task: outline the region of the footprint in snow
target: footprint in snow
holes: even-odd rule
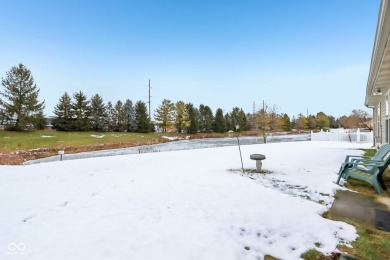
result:
[[[32,215],[23,219],[23,222],[26,222],[36,216],[34,215]]]
[[[68,205],[68,202],[65,201],[63,204],[59,205],[60,207],[64,207]]]

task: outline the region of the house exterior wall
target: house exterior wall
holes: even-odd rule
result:
[[[384,143],[384,126],[383,128],[384,122],[384,113],[383,98],[375,107],[375,115],[377,122],[375,126],[376,126],[376,139],[375,137],[376,142],[375,145],[382,145],[380,144]]]
[[[374,145],[377,147],[383,144],[388,143],[390,142],[390,92],[388,92],[384,95],[382,95],[378,102],[377,102],[373,108],[374,130]]]
[[[373,110],[374,146],[378,147],[379,146],[386,143],[390,143],[390,97],[390,69],[390,48],[388,43],[390,42],[390,7],[389,0],[381,0],[377,26],[370,67],[366,90],[366,94],[365,105]]]

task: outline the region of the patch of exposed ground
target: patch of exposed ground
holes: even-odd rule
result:
[[[134,146],[147,145],[151,144],[151,140],[148,140],[144,142],[127,142],[109,143],[93,145],[77,146],[62,147],[50,148],[39,148],[27,150],[20,150],[13,152],[8,153],[0,152],[0,165],[21,165],[24,161],[39,159],[48,157],[58,155],[58,151],[63,150],[68,154],[112,149],[134,147]],[[202,133],[194,134],[182,133],[176,135],[181,139],[185,139],[188,135],[192,139],[215,138],[222,138],[228,136],[224,133]],[[240,136],[260,136],[260,131],[247,131],[239,133]],[[165,142],[167,141],[160,138],[152,141],[153,144]],[[280,132],[276,132],[272,135],[293,134],[295,133]]]
[[[60,150],[64,150],[68,154],[78,153],[92,151],[107,150],[112,149],[132,147],[136,146],[143,145],[143,143],[110,143],[106,144],[99,144],[95,145],[79,146],[59,148],[41,148],[26,150],[19,150],[15,152],[7,153],[0,153],[0,165],[19,165],[26,161],[31,160],[39,159],[57,155]]]

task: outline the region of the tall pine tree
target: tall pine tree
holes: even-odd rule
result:
[[[90,122],[91,130],[96,131],[105,131],[107,127],[107,124],[108,116],[106,111],[106,107],[104,103],[103,98],[98,94],[96,94],[91,98],[90,103]]]
[[[122,101],[118,100],[115,104],[113,112],[114,130],[115,131],[123,132],[126,128],[127,120],[126,115]]]
[[[54,109],[54,114],[55,116],[52,122],[53,128],[54,129],[62,131],[69,131],[74,130],[74,116],[71,97],[69,96],[67,92],[65,92],[60,98]]]
[[[292,123],[288,115],[285,113],[282,118],[282,129],[285,131],[291,131],[292,127]]]
[[[29,69],[28,69],[22,64],[20,64],[11,68],[10,71],[6,72],[6,78],[2,78],[2,85],[4,88],[4,92],[0,92],[1,99],[0,100],[0,109],[3,119],[7,125],[7,129],[14,130],[23,130],[33,125],[38,119],[38,117],[42,117],[44,106],[45,108],[44,101],[39,102],[38,99],[39,90],[36,85]]]
[[[175,118],[175,126],[179,133],[181,133],[183,129],[185,129],[189,127],[191,123],[190,119],[189,118],[188,112],[184,102],[182,101],[178,101],[175,105],[175,114],[174,112]]]
[[[236,129],[235,121],[233,119],[231,115],[231,113],[226,113],[224,117],[225,117],[226,128],[227,130],[231,130],[235,131]]]
[[[136,132],[147,133],[151,131],[151,124],[150,120],[148,116],[148,111],[145,102],[141,101],[137,101],[137,102],[135,105],[136,120],[137,124]]]
[[[110,100],[107,104],[106,108],[107,120],[107,130],[111,132],[112,131],[114,130],[114,121],[113,117],[114,113],[114,109],[112,104]]]
[[[248,129],[248,124],[246,115],[243,110],[237,107],[234,107],[230,115],[232,121],[231,123],[233,128],[230,128],[230,130],[235,130],[238,124],[240,130],[243,131],[244,131]]]
[[[124,106],[124,110],[126,117],[126,130],[129,132],[135,132],[136,128],[136,116],[134,107],[132,101],[129,99],[128,98],[125,102]]]
[[[316,119],[315,117],[317,127],[322,128],[320,129],[325,129],[330,127],[330,123],[329,118],[325,113],[321,112],[319,112],[318,114],[317,112]]]
[[[213,113],[209,106],[201,104],[199,107],[200,117],[200,130],[203,132],[211,132],[213,128],[213,122],[214,120]]]
[[[73,97],[74,99],[72,106],[75,114],[76,119],[75,124],[77,132],[78,131],[88,131],[90,130],[89,117],[90,112],[89,109],[89,101],[87,100],[87,96],[81,91],[74,93]]]
[[[5,117],[5,113],[2,105],[2,101],[0,98],[0,126],[3,126],[5,122],[6,118]]]
[[[223,112],[224,111],[220,108],[218,108],[215,115],[213,127],[214,132],[223,133],[227,131],[227,129],[225,119]]]
[[[194,134],[198,132],[200,127],[199,118],[200,118],[200,114],[198,110],[194,107],[192,103],[188,103],[187,105],[186,103],[186,110],[187,108],[190,124],[186,129],[188,133],[190,133]]]
[[[156,120],[156,125],[161,128],[163,132],[167,132],[167,127],[169,127],[173,125],[174,117],[174,109],[175,109],[174,105],[170,100],[166,99],[164,99],[161,104],[156,110],[154,116],[155,122]]]

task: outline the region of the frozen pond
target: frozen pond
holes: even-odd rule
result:
[[[175,141],[168,142],[159,144],[139,146],[133,147],[116,149],[95,151],[72,154],[63,154],[63,160],[70,160],[97,157],[113,156],[117,155],[132,154],[156,152],[164,152],[182,150],[186,150],[206,148],[230,146],[238,145],[236,137],[231,137],[227,138],[211,138],[187,140]],[[266,141],[270,143],[281,142],[310,141],[310,134],[301,134],[299,135],[290,135],[268,136]],[[255,137],[239,137],[240,145],[244,145],[259,144],[263,143],[263,139],[260,135]],[[59,155],[40,159],[25,162],[24,165],[56,161],[60,159]]]

